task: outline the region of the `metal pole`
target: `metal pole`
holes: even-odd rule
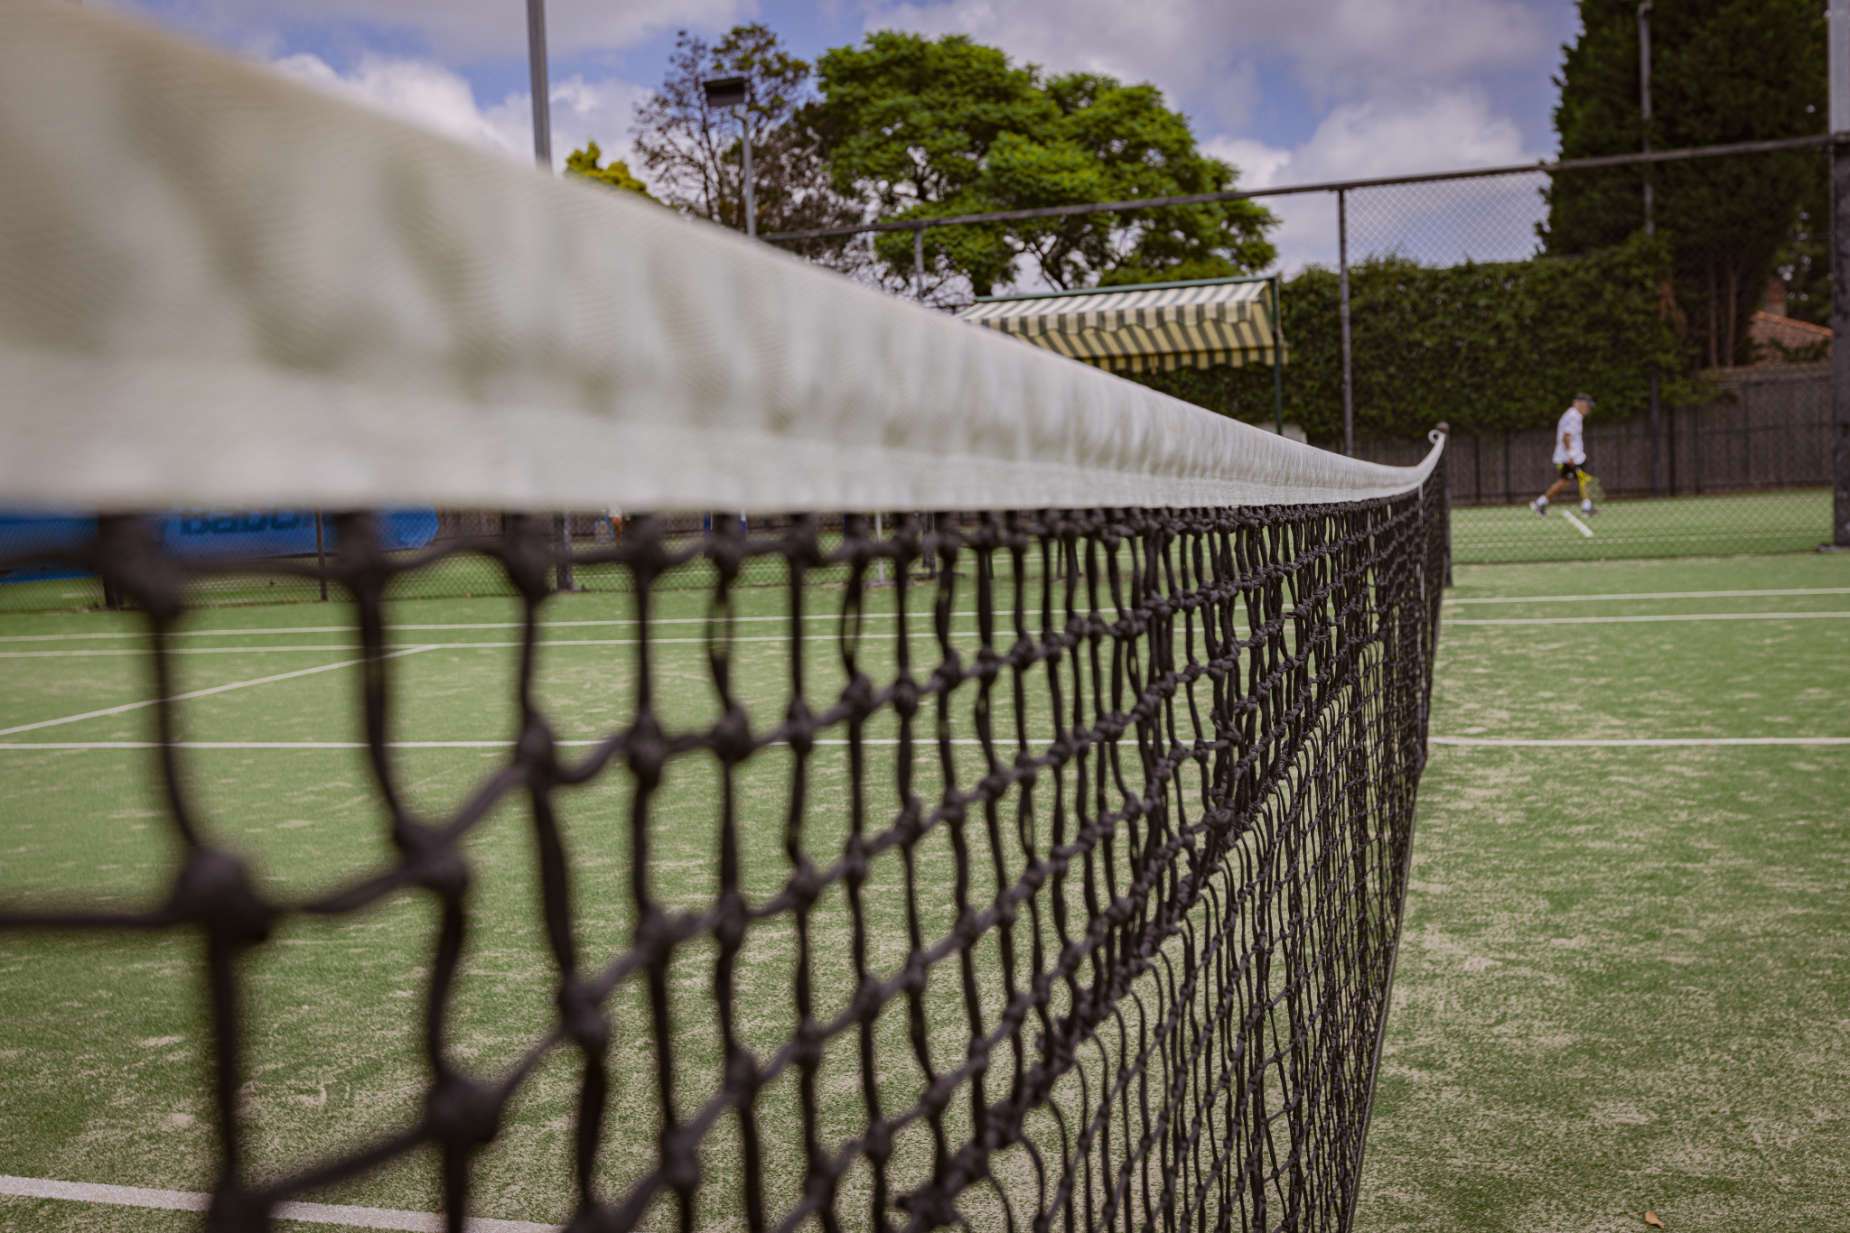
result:
[[[741,110],[743,130],[743,166],[746,233],[748,237],[756,238],[755,196],[753,180],[752,145],[750,115],[751,96],[748,88],[746,101]]]
[[[534,154],[538,167],[551,172],[550,96],[544,0],[527,0],[529,66]],[[562,549],[557,568],[557,588],[568,591],[574,589],[570,551],[571,547],[569,525],[566,514],[555,514],[555,536]]]
[[[1832,546],[1842,549],[1850,548],[1850,150],[1843,139],[1850,130],[1850,0],[1831,0],[1829,11],[1829,117],[1833,134],[1839,138],[1832,146],[1832,324],[1835,340],[1831,349],[1833,422],[1832,459],[1834,488]]]
[[[1637,10],[1640,74],[1640,99],[1642,123],[1642,153],[1650,154],[1652,120],[1650,19],[1654,0],[1641,0]],[[1663,457],[1663,426],[1661,404],[1661,376],[1653,362],[1649,377],[1650,491],[1656,495],[1662,491]],[[1644,164],[1644,229],[1647,237],[1655,235],[1654,186],[1654,165]]]
[[[1272,328],[1275,425],[1276,432],[1282,436],[1284,431],[1283,410],[1282,367],[1284,363],[1281,312],[1280,275],[1274,274],[1269,282],[1269,287],[1271,306]]]
[[[551,170],[550,123],[550,99],[545,18],[545,0],[527,0],[529,60],[533,139],[536,162],[544,169]]]
[[[925,278],[924,237],[925,227],[921,225],[915,228],[913,233],[914,245],[914,286],[915,298],[922,302],[925,298]]]
[[[320,600],[325,602],[328,598],[323,514],[318,508],[314,513],[315,543]]]
[[[1343,404],[1343,453],[1352,457],[1355,453],[1351,318],[1351,288],[1348,256],[1347,191],[1339,189],[1336,194],[1338,223],[1342,400]]]

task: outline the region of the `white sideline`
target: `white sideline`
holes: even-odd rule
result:
[[[1510,738],[1463,736],[1431,736],[1431,745],[1462,747],[1569,747],[1656,748],[1754,746],[1821,747],[1850,746],[1850,736],[1627,738]],[[182,741],[172,743],[175,749],[205,751],[321,751],[362,750],[368,747],[361,741]],[[145,751],[161,748],[159,741],[127,740],[123,741],[0,742],[0,751],[72,752]],[[512,739],[460,739],[452,740],[398,740],[386,742],[387,748],[410,750],[475,750],[512,748]],[[556,745],[563,748],[585,748],[603,743],[600,739],[557,739]],[[897,746],[898,737],[864,737],[864,746]],[[850,744],[846,738],[817,738],[817,746],[844,747]],[[923,750],[938,744],[930,735],[914,735],[914,744]],[[951,738],[953,746],[978,746],[983,742],[978,737]],[[994,740],[997,750],[1006,752],[1014,748],[1013,736]]]
[[[175,695],[168,698],[154,698],[0,729],[0,737],[8,736],[136,711],[167,702],[184,701],[351,667],[367,662],[363,657],[278,674],[227,683]],[[388,652],[385,658],[395,658],[418,653],[434,648],[420,645]]]
[[[1633,614],[1629,615],[1489,618],[1447,617],[1446,626],[1553,625],[1611,624],[1705,621],[1812,620],[1850,619],[1850,610],[1730,613]],[[169,647],[170,655],[272,654],[298,652],[351,651],[351,644],[302,644],[248,645],[229,647]],[[92,648],[61,650],[0,651],[0,660],[136,657],[148,654],[144,647],[124,649]],[[520,640],[479,640],[458,642],[429,642],[393,651],[392,655],[424,651],[507,649],[522,646]],[[640,638],[546,638],[539,641],[542,648],[577,647],[635,647],[646,641]],[[732,644],[792,642],[787,634],[742,635],[729,639]],[[650,646],[708,645],[706,636],[646,639]],[[897,639],[898,632],[869,631],[860,636],[865,642]],[[839,641],[839,632],[802,635],[804,641]],[[924,639],[934,636],[921,624],[915,635]],[[265,679],[285,679],[294,673]],[[0,730],[1,737],[16,730]]]
[[[172,631],[170,637],[246,636],[351,633],[353,625],[285,627],[223,627]],[[55,642],[106,639],[145,639],[146,630],[138,627],[134,629],[76,633],[16,635],[0,635],[0,642]],[[391,623],[394,630],[427,632],[438,631],[468,631],[524,628],[521,621],[424,623]],[[543,622],[543,628],[633,627],[639,624],[638,618],[602,618]],[[707,616],[692,617],[650,617],[651,625],[706,624]],[[766,616],[735,616],[735,623],[787,622],[791,619],[787,614]],[[839,613],[831,610],[804,614],[804,621],[833,620],[839,618]],[[898,617],[896,612],[863,612],[863,620],[890,620]],[[928,622],[934,614],[927,604],[909,614]],[[975,612],[952,613],[953,618],[975,617]]]
[[[1581,535],[1586,538],[1594,538],[1594,533],[1586,524],[1570,510],[1563,510],[1563,517],[1570,522]]]
[[[206,1193],[0,1175],[0,1195],[107,1205],[181,1211],[206,1211],[212,1197]],[[445,1226],[442,1215],[394,1209],[294,1201],[278,1204],[274,1211],[275,1219],[320,1224],[330,1224],[372,1229],[441,1233]],[[470,1217],[465,1222],[466,1233],[555,1233],[559,1226],[516,1220]]]
[[[1679,738],[1507,738],[1452,736],[1429,737],[1429,744],[1462,747],[1562,748],[1566,747],[1621,748],[1733,747],[1738,746],[1789,747],[1850,746],[1850,737],[1701,737]]]
[[[1687,591],[1641,592],[1562,595],[1553,594],[1521,596],[1472,597],[1447,597],[1446,602],[1452,606],[1504,604],[1607,602],[1667,600],[1850,595],[1850,586],[1842,587],[1806,587]]]
[[[1463,626],[1589,625],[1707,621],[1810,620],[1850,620],[1850,610],[1840,611],[1657,614],[1592,616],[1485,618],[1447,618],[1443,623],[1446,627]]]
[[[1509,604],[1602,602],[1850,595],[1850,587],[1794,587],[1778,588],[1479,597],[1446,597],[1447,606]],[[234,626],[171,631],[170,638],[180,638],[351,634],[352,625],[319,625],[315,626]],[[35,634],[0,634],[0,643],[48,643],[103,640],[146,639],[146,630],[138,628],[78,633]],[[520,621],[392,624],[394,630],[412,632],[479,631],[522,628]],[[544,629],[616,627],[629,628],[638,625],[636,617],[545,621]],[[704,616],[690,617],[651,617],[652,625],[700,625],[709,619]],[[735,623],[789,622],[788,614],[765,616],[736,616]],[[804,621],[837,620],[840,614],[832,610],[805,613]],[[888,611],[864,612],[862,620],[893,620],[899,614]],[[927,620],[932,615],[927,607],[909,615]],[[975,618],[975,612],[953,612],[953,619]],[[303,646],[294,646],[281,649],[320,649]],[[18,658],[20,653],[0,652]]]

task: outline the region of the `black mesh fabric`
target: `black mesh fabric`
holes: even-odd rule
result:
[[[298,901],[277,897],[192,805],[179,706],[151,707],[167,825],[182,851],[165,901],[141,911],[0,907],[0,931],[157,931],[201,970],[219,1148],[209,1228],[267,1229],[277,1206],[418,1152],[437,1152],[447,1227],[461,1229],[479,1152],[502,1132],[541,1062],[563,1052],[579,1077],[568,1150],[577,1193],[557,1198],[574,1231],[730,1226],[751,1229],[1337,1229],[1349,1223],[1401,916],[1446,556],[1439,473],[1419,491],[1342,506],[1006,512],[823,532],[808,518],[756,535],[725,524],[700,541],[667,537],[646,517],[576,560],[627,574],[642,635],[626,652],[627,719],[592,742],[561,743],[534,683],[557,566],[551,518],[511,518],[496,536],[411,555],[368,552],[365,515],[345,516],[327,576],[351,601],[367,767],[396,858],[339,889]],[[425,1073],[422,1108],[363,1146],[256,1170],[239,1088],[258,1057],[245,966],[285,918],[361,915],[397,897],[423,897],[436,924],[416,1015]],[[392,587],[465,551],[494,563],[520,598],[519,733],[452,811],[427,817],[412,804],[393,749]],[[455,1056],[453,1000],[476,885],[498,874],[470,858],[464,841],[513,814],[530,824],[557,1020],[512,1066],[482,1074]],[[77,559],[144,616],[155,697],[175,695],[172,636],[192,586],[240,567],[165,556],[143,521],[114,517]],[[661,579],[697,560],[713,579],[699,639],[710,720],[685,728],[665,705],[651,605]],[[785,572],[781,704],[767,715],[740,692],[735,586],[766,560]],[[559,816],[576,794],[616,778],[627,805],[592,819],[625,842],[627,869],[592,883]],[[771,929],[789,938],[788,1031],[768,1041],[738,979],[741,949]],[[693,906],[663,900],[651,869],[660,818],[702,834],[713,896]],[[574,926],[587,895],[627,895],[626,943],[595,954]],[[611,1183],[613,1092],[637,1092],[654,1124],[622,1129],[652,1153]],[[781,830],[781,869],[743,868],[746,828]],[[721,786],[708,802],[677,802],[674,769],[696,763]],[[796,1118],[767,1128],[763,1106],[772,1087],[793,1089]],[[825,761],[843,777],[825,821],[810,789]],[[873,649],[867,616],[874,597],[894,614],[895,637]],[[670,977],[691,950],[706,976],[691,993]],[[875,867],[902,871],[878,905],[866,890]],[[740,778],[768,758],[786,769],[743,792]],[[718,1032],[716,1049],[687,1045],[693,1027]],[[926,844],[949,854],[923,868]]]

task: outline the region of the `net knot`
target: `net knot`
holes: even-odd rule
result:
[[[801,698],[795,698],[787,709],[785,727],[787,741],[791,749],[800,756],[806,756],[815,748],[816,726],[813,714]]]
[[[545,720],[536,715],[529,718],[523,727],[516,746],[516,759],[529,770],[529,775],[549,780],[556,765],[556,742],[553,732]]]
[[[659,785],[668,754],[668,746],[662,730],[648,711],[641,711],[627,733],[624,744],[628,764],[640,787],[652,789]]]
[[[202,924],[217,939],[239,946],[255,945],[268,937],[276,912],[258,896],[245,863],[229,853],[211,849],[198,849],[189,856],[176,881],[170,907],[176,916]]]
[[[711,744],[715,753],[727,764],[736,764],[744,761],[753,751],[753,741],[748,714],[736,703],[728,707],[711,731]]]
[[[426,1108],[426,1119],[432,1138],[452,1147],[469,1149],[491,1141],[498,1131],[501,1108],[501,1093],[488,1085],[452,1072],[442,1075],[431,1089]]]
[[[224,1188],[214,1192],[207,1210],[204,1227],[207,1233],[267,1233],[272,1228],[270,1204],[267,1200],[235,1188]]]
[[[897,715],[905,720],[915,716],[919,708],[920,698],[920,689],[916,681],[908,675],[899,678],[891,688],[892,703]]]
[[[863,721],[874,712],[876,692],[872,680],[863,673],[857,673],[842,691],[840,700],[852,720]]]
[[[589,1055],[601,1056],[607,1051],[610,1035],[610,1026],[599,1004],[596,991],[574,975],[560,987],[558,999],[561,1027],[570,1039]]]
[[[468,865],[454,846],[432,835],[423,835],[415,845],[415,854],[409,862],[409,871],[413,882],[446,900],[458,900],[467,892],[471,879]]]
[[[693,1191],[700,1183],[701,1171],[697,1150],[698,1136],[696,1129],[683,1125],[677,1125],[667,1129],[662,1136],[662,1179],[669,1188],[684,1193]]]

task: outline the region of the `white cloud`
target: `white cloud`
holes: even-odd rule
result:
[[[1493,111],[1483,93],[1465,88],[1401,101],[1371,101],[1336,105],[1301,146],[1282,148],[1247,138],[1213,138],[1203,148],[1242,170],[1241,186],[1257,188],[1534,162],[1543,156],[1527,147],[1515,123]],[[1357,190],[1349,194],[1351,260],[1392,251],[1430,262],[1521,257],[1534,249],[1534,223],[1541,216],[1538,175]],[[1285,269],[1294,270],[1312,262],[1334,265],[1337,252],[1337,221],[1334,194],[1316,193],[1262,199],[1282,220],[1274,236]]]
[[[313,55],[297,54],[272,62],[276,69],[449,136],[493,148],[519,159],[532,157],[530,95],[517,92],[486,108],[479,105],[467,81],[455,72],[429,61],[365,55],[344,75]],[[649,95],[648,89],[612,77],[593,81],[577,75],[551,84],[553,161],[559,166],[570,151],[596,139],[607,156],[627,158],[633,113]]]
[[[1216,129],[1238,128],[1259,96],[1258,63],[1281,58],[1305,90],[1318,100],[1341,100],[1443,87],[1501,68],[1548,65],[1554,54],[1555,34],[1523,0],[1145,0],[1130,5],[1118,0],[865,0],[866,28],[902,28],[929,34],[963,33],[1055,70],[1095,70],[1128,79],[1155,81]]]
[[[174,12],[149,14],[165,21],[189,25],[222,43],[256,47],[281,27],[347,25],[408,35],[442,55],[467,62],[499,58],[525,59],[526,51],[526,7],[520,0],[289,0],[189,0]],[[548,45],[553,56],[620,50],[667,30],[683,27],[698,30],[719,30],[756,13],[757,0],[551,0],[546,9]]]

